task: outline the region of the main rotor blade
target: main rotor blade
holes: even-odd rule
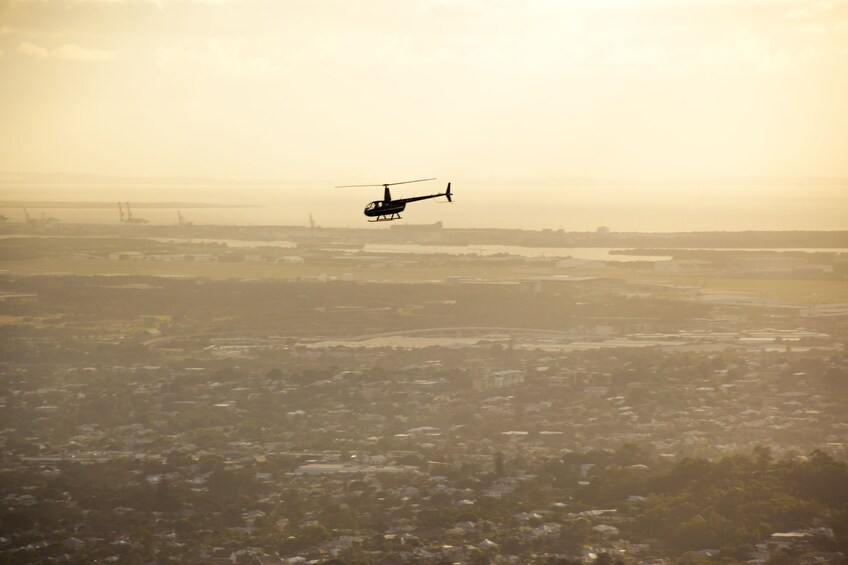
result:
[[[427,181],[438,180],[435,178],[429,178],[425,179],[422,179],[392,183],[387,183],[383,186],[389,186],[403,184],[404,184]]]
[[[438,180],[435,178],[429,178],[425,179],[419,179],[415,180],[398,182],[394,183],[373,184],[365,185],[345,185],[335,186],[335,188],[342,188],[365,187],[382,187],[419,182],[429,181],[434,180]]]

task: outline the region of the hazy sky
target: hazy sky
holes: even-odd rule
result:
[[[835,0],[0,0],[0,171],[65,172],[158,177],[177,176],[366,182],[422,177],[495,179],[740,177],[759,176],[848,176],[848,1]]]

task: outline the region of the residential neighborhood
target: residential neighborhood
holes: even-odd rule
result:
[[[733,279],[650,279],[638,265],[589,265],[562,274],[553,260],[393,253],[384,261],[407,266],[372,269],[373,279],[363,275],[371,253],[303,250],[304,263],[278,263],[282,276],[255,278],[186,276],[168,272],[166,256],[184,244],[130,240],[131,246],[166,247],[150,264],[166,274],[120,273],[131,260],[113,256],[114,239],[85,242],[96,259],[65,259],[60,237],[33,259],[15,259],[22,241],[7,238],[0,292],[4,310],[0,391],[2,456],[0,560],[10,563],[339,563],[362,564],[417,563],[837,563],[845,560],[848,459],[846,306],[782,294],[731,288]],[[42,260],[119,266],[117,272],[85,273],[31,272]],[[844,275],[803,271],[787,280],[824,289]],[[442,280],[408,278],[435,267],[449,274]]]

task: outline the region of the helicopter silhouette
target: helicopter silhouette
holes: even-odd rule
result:
[[[369,185],[348,185],[336,186],[336,188],[345,188],[376,187],[380,186],[384,187],[384,199],[370,202],[364,209],[364,214],[368,217],[370,222],[385,221],[389,221],[397,219],[401,219],[400,213],[405,210],[406,204],[417,201],[445,196],[449,202],[452,202],[451,182],[448,182],[446,192],[442,193],[406,198],[392,199],[391,193],[389,187],[402,184],[437,180],[434,178],[398,182]]]

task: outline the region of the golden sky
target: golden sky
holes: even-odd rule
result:
[[[586,177],[631,179],[848,176],[848,0],[0,0],[0,171],[61,172],[154,177],[188,177],[381,182],[431,176],[508,181]]]

